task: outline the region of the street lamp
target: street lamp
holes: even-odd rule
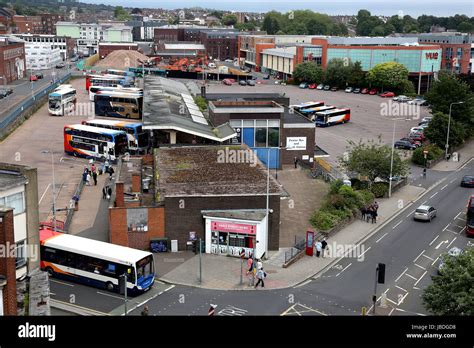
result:
[[[392,140],[392,144],[391,159],[390,166],[389,185],[389,189],[388,196],[390,199],[392,192],[392,182],[393,168],[393,164],[395,145],[394,147],[395,141],[395,135],[396,125],[396,121],[399,120],[404,119],[402,118],[397,118],[393,119],[393,125]]]
[[[53,228],[55,232],[57,230],[56,213],[56,206],[55,187],[55,179],[54,160],[54,153],[51,151],[47,150],[43,150],[42,153],[49,154],[51,154],[52,175],[52,193],[53,213]]]
[[[445,154],[446,160],[449,160],[448,156],[449,140],[450,127],[451,115],[452,105],[456,105],[463,104],[465,103],[461,101],[459,102],[454,102],[450,104],[449,111],[448,125],[447,132],[447,136],[445,148]]]

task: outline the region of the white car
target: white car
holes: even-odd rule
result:
[[[316,89],[318,90],[322,90],[324,88],[324,84],[319,84]]]
[[[394,101],[400,102],[404,103],[402,102],[407,102],[411,100],[412,99],[404,95],[400,95],[398,96],[393,98]]]
[[[417,127],[413,127],[410,129],[410,133],[417,133],[425,131],[423,130],[425,129],[421,126],[415,126]]]
[[[435,216],[436,218],[437,213],[436,209],[434,207],[425,205],[421,205],[415,210],[414,217],[413,215],[414,220],[418,220],[427,221],[431,222],[431,221]]]
[[[226,59],[225,62],[232,62],[234,61],[230,59]]]
[[[217,68],[217,65],[214,63],[209,63],[208,66],[209,68],[213,69]]]
[[[352,93],[353,92],[353,88],[351,87],[347,87],[345,90],[346,93]]]
[[[425,117],[420,121],[423,122],[430,122],[431,121],[433,117],[429,116],[431,117]]]

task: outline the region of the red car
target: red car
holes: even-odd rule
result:
[[[313,83],[311,84],[309,84],[308,87],[310,89],[316,89],[317,85],[318,84]]]
[[[423,133],[418,132],[414,132],[410,134],[409,133],[409,138],[415,141],[418,141],[423,142],[425,139],[425,137]]]
[[[369,93],[369,89],[367,88],[363,88],[360,93],[363,94],[368,94]]]
[[[38,79],[36,75],[30,75],[30,79],[28,80],[33,81],[37,81]]]
[[[236,82],[235,81],[234,79],[233,79],[224,79],[223,82],[223,84],[227,85],[231,85]]]
[[[372,89],[369,91],[369,95],[375,95],[379,92],[375,89]]]
[[[385,98],[389,97],[393,97],[396,95],[392,92],[386,92],[379,94],[379,96]]]

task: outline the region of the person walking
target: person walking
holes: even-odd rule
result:
[[[111,181],[114,173],[114,170],[112,166],[110,166],[109,169],[109,177]]]
[[[374,207],[370,206],[367,208],[366,215],[366,222],[370,222],[369,221],[372,215],[373,208]]]
[[[102,199],[106,199],[107,195],[107,191],[106,187],[103,187],[102,192]]]
[[[87,171],[84,171],[82,175],[82,179],[84,184],[87,184]]]
[[[297,169],[298,162],[298,158],[296,157],[294,157],[294,168]]]
[[[324,258],[326,248],[328,243],[326,242],[326,238],[323,238],[322,242],[321,240],[322,250],[322,257]]]
[[[263,265],[260,259],[258,260],[257,261],[257,271],[263,268]]]
[[[372,212],[371,219],[372,219],[372,223],[376,223],[377,218],[378,214],[377,215],[377,210],[374,209]]]
[[[249,275],[252,271],[253,267],[253,260],[250,256],[247,261],[247,273],[245,274]]]
[[[107,199],[110,200],[112,193],[112,188],[109,186],[108,185],[107,192]]]
[[[92,177],[94,181],[94,186],[97,186],[97,172],[93,170],[92,173]]]
[[[322,249],[322,244],[320,240],[318,240],[315,245],[316,249],[316,257],[320,257],[320,256]]]
[[[93,174],[96,170],[96,168],[94,164],[92,163],[91,167],[91,171]]]
[[[86,185],[89,186],[90,186],[91,176],[88,171],[86,178]]]
[[[264,272],[263,268],[262,268],[258,270],[256,276],[258,280],[256,284],[255,283],[255,287],[256,289],[261,282],[262,289],[264,286],[264,278],[266,277],[266,273]]]
[[[362,220],[366,220],[366,215],[367,211],[366,207],[362,207],[361,209],[360,207],[361,218]]]
[[[143,310],[141,311],[141,315],[143,316],[147,316],[149,315],[149,311],[148,306],[144,306]]]

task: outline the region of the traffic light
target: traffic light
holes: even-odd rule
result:
[[[192,250],[196,255],[197,253],[197,241],[193,241],[192,244]]]
[[[380,284],[384,284],[385,276],[385,264],[381,263],[379,263],[378,266],[377,271],[378,269],[378,283]]]

